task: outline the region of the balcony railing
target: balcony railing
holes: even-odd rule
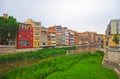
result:
[[[111,51],[116,52],[120,52],[120,47],[115,47],[111,46],[111,48],[110,46],[108,50]]]

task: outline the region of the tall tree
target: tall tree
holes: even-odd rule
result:
[[[15,39],[17,34],[18,24],[16,20],[13,16],[10,16],[6,18],[2,16],[0,16],[0,35],[1,41],[0,42],[1,44],[5,44],[9,42],[9,40],[11,40],[15,42]]]
[[[119,44],[119,38],[117,34],[115,34],[113,39],[113,43],[114,42],[117,44]]]

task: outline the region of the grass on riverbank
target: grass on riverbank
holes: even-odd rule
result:
[[[105,68],[101,66],[103,65],[102,64],[103,52],[99,51],[97,51],[96,54],[84,53],[68,55],[69,56],[62,56],[52,59],[43,61],[39,63],[32,66],[19,68],[9,72],[2,74],[0,74],[0,78],[5,79],[117,79],[117,77],[113,71]]]
[[[67,47],[63,48],[50,48],[42,49],[37,51],[22,53],[16,54],[12,54],[1,56],[0,57],[0,63],[10,62],[11,61],[23,59],[42,59],[50,56],[54,56],[62,54],[65,54],[67,50],[72,50],[76,48],[77,47]]]

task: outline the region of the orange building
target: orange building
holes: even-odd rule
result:
[[[97,33],[95,31],[94,36],[94,43],[97,43]]]
[[[47,42],[48,46],[53,47],[57,46],[56,45],[56,35],[55,28],[53,27],[49,27],[48,30],[48,41]]]
[[[84,33],[79,33],[79,44],[88,44],[89,42],[89,33],[87,32],[82,32]]]
[[[79,45],[79,41],[80,43],[79,38],[79,33],[75,31],[73,31],[74,33],[74,45]]]
[[[49,32],[55,33],[56,46],[60,46],[63,45],[62,41],[62,37],[63,33],[67,31],[67,27],[63,27],[60,25],[53,25],[55,26],[51,26],[48,28]]]
[[[50,26],[48,29],[48,31],[53,32],[55,32],[55,27],[54,26]]]
[[[100,34],[98,34],[95,32],[91,32],[85,31],[87,32],[79,33],[79,36],[80,44],[95,44],[99,43],[99,44],[103,43],[103,41],[104,37],[103,39],[104,35]]]

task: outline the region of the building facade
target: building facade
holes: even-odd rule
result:
[[[89,44],[89,33],[87,32],[82,32],[84,33],[79,33],[79,44]]]
[[[105,41],[106,39],[105,43],[106,47],[109,47],[107,48],[112,47],[116,47],[116,46],[120,47],[120,19],[114,19],[112,20],[111,20],[106,29],[106,34]],[[119,41],[119,44],[115,44],[117,43],[113,42],[113,39],[116,34],[119,38],[118,37]]]
[[[79,38],[79,33],[75,31],[73,31],[74,33],[74,45],[79,45],[79,41],[80,43]]]
[[[36,22],[31,19],[29,19],[25,22],[27,24],[31,24],[33,28],[33,47],[35,48],[39,48],[41,44],[41,22]]]
[[[70,44],[68,45],[74,45],[74,32],[70,30],[71,31],[67,31],[69,32]]]
[[[67,31],[67,27],[63,27],[60,25],[56,25],[58,26],[53,26],[55,27],[56,37],[56,45],[59,46],[63,45],[62,42],[62,37],[63,33]]]
[[[65,39],[65,45],[70,45],[70,33],[68,31],[64,33],[64,37],[66,37],[62,39]]]
[[[41,46],[39,47],[47,47],[48,43],[47,45],[48,37],[48,29],[49,28],[41,27]]]
[[[53,25],[55,26],[51,26],[49,27],[49,31],[52,30],[50,31],[55,32],[56,36],[55,34],[56,38],[56,46],[59,46],[64,45],[63,42],[63,38],[64,40],[63,36],[64,32],[68,31],[67,30],[67,27],[63,27],[60,25]]]
[[[55,28],[56,36],[56,44],[57,46],[61,46],[62,44],[62,29],[61,25],[57,25],[53,26]]]
[[[18,33],[17,38],[17,48],[33,48],[33,27],[29,24],[19,23]]]
[[[56,35],[55,28],[53,27],[49,27],[48,30],[48,42],[47,40],[48,47],[55,47],[56,45]]]
[[[62,34],[62,44],[65,45],[74,45],[74,32],[70,30],[67,31]]]

